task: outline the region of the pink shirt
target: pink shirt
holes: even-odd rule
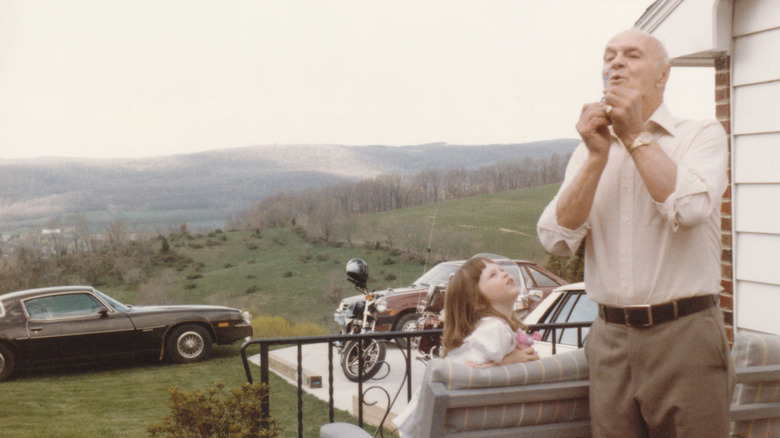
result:
[[[585,280],[587,292],[594,301],[606,305],[619,306],[661,303],[680,298],[720,292],[721,229],[720,216],[721,198],[728,184],[727,175],[728,154],[726,133],[717,121],[694,121],[674,118],[662,104],[645,125],[648,130],[678,167],[675,191],[662,203],[655,202],[646,189],[632,158],[618,138],[614,137],[607,164],[599,182],[590,216],[582,226],[573,230],[558,226],[556,214],[557,195],[543,212],[536,227],[540,240],[547,250],[556,255],[573,254],[586,236],[585,261]],[[576,148],[568,165],[561,191],[569,184],[587,158],[588,151],[584,143]]]

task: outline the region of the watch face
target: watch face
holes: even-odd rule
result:
[[[650,143],[654,140],[653,139],[652,135],[648,132],[642,132],[639,137],[640,142],[645,145]]]

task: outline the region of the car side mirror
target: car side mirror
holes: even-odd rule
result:
[[[107,318],[108,316],[108,309],[104,307],[102,307],[98,309],[98,314],[99,314],[101,318]]]
[[[543,292],[540,290],[530,290],[527,296],[529,301],[533,301],[538,302],[542,300],[543,298]]]

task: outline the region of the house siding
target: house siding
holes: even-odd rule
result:
[[[715,95],[722,98],[717,104],[728,101],[729,106],[718,110],[719,117],[730,117],[732,186],[729,193],[730,215],[724,215],[724,235],[726,219],[730,224],[732,234],[728,250],[732,252],[732,267],[723,257],[724,297],[728,286],[732,287],[732,308],[733,328],[780,334],[780,320],[775,315],[780,306],[780,170],[780,68],[780,2],[773,0],[735,0],[732,29],[731,72],[719,69],[717,74],[731,82],[728,93],[716,83]],[[733,280],[727,281],[724,274],[728,271],[732,272]],[[722,301],[723,307],[730,302],[728,298]],[[727,249],[724,237],[724,254]]]

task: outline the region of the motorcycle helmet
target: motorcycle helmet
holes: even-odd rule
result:
[[[346,266],[347,280],[351,282],[361,289],[365,289],[367,284],[368,276],[368,268],[366,264],[362,259],[356,258],[349,260]]]

